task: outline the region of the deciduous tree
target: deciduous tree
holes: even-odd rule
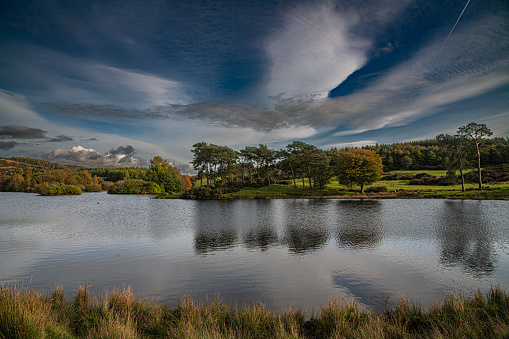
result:
[[[364,193],[364,186],[380,180],[383,170],[382,159],[373,151],[365,149],[347,149],[343,150],[335,150],[332,152],[334,159],[335,166],[334,171],[340,183],[348,186],[357,185],[361,186],[361,193]]]
[[[150,162],[149,171],[151,179],[155,182],[164,187],[165,192],[176,192],[181,191],[183,185],[180,179],[181,176],[179,170],[161,157],[156,155]]]

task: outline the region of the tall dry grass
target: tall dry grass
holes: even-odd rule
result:
[[[462,291],[456,293],[448,292],[443,301],[426,308],[402,298],[395,307],[380,313],[372,313],[361,309],[356,299],[342,300],[331,300],[325,305],[309,320],[305,321],[305,315],[298,310],[286,310],[278,314],[270,312],[262,303],[256,303],[238,308],[228,306],[217,299],[210,303],[197,302],[185,297],[174,309],[153,300],[134,297],[129,287],[104,293],[98,299],[91,294],[88,286],[79,286],[73,299],[66,301],[62,286],[56,286],[54,291],[48,295],[12,284],[0,285],[0,338],[224,338],[509,338],[509,294],[497,287],[493,287],[486,294],[478,291],[467,297]]]

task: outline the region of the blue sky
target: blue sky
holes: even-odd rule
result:
[[[192,144],[203,141],[237,148],[263,143],[277,150],[297,139],[324,148],[390,143],[431,138],[441,133],[454,133],[458,127],[473,121],[487,124],[496,136],[509,136],[509,2],[503,0],[439,1],[434,0],[242,1],[201,1],[129,0],[115,1],[3,0],[0,7],[0,156],[33,156],[58,162],[96,166],[137,165],[158,155],[184,166],[192,159]]]

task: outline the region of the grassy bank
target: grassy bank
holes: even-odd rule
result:
[[[509,200],[509,182],[487,184],[483,190],[479,191],[476,184],[465,184],[466,191],[462,193],[461,185],[442,186],[426,185],[414,185],[410,184],[410,180],[393,180],[391,181],[380,181],[368,187],[365,194],[360,194],[360,187],[349,187],[333,182],[324,189],[318,190],[300,186],[272,184],[272,185],[258,188],[248,187],[243,188],[238,192],[225,194],[221,195],[220,199],[280,199],[303,198],[371,198],[375,199],[384,198],[431,198],[454,199],[486,199]],[[180,198],[181,193],[159,197],[173,199]],[[378,192],[369,192],[371,188],[379,188],[383,188]]]
[[[320,309],[311,320],[305,321],[304,314],[297,310],[287,310],[277,314],[269,312],[264,305],[258,303],[240,308],[232,308],[218,301],[206,304],[194,302],[190,299],[183,299],[175,309],[161,303],[134,297],[129,289],[104,294],[99,298],[92,296],[86,287],[80,286],[74,300],[65,300],[63,288],[58,287],[49,295],[11,285],[0,287],[0,338],[228,338],[505,338],[509,337],[509,295],[497,287],[484,294],[478,291],[468,298],[463,294],[448,294],[442,302],[427,309],[403,299],[393,309],[380,313],[370,313],[361,310],[355,300],[340,301],[332,300]]]

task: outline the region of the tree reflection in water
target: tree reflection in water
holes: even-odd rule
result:
[[[277,245],[279,242],[278,236],[275,230],[267,226],[253,229],[247,231],[247,233],[244,237],[244,244],[247,248],[252,249],[259,249],[263,252],[268,250],[272,246]]]
[[[445,266],[450,267],[459,266],[465,271],[477,277],[489,276],[494,271],[495,267],[496,256],[494,252],[492,235],[490,233],[489,220],[488,216],[484,215],[483,210],[479,205],[483,201],[446,201],[443,206],[437,230],[437,238],[441,246],[440,263]]]
[[[342,201],[338,201],[338,205],[339,209],[337,221],[336,240],[339,246],[355,249],[375,248],[383,239],[383,226],[381,218],[381,203],[377,200],[346,200]]]
[[[236,243],[237,239],[237,235],[234,229],[213,229],[211,230],[201,230],[196,233],[194,241],[195,241],[195,252],[198,254],[204,254],[215,251],[228,249],[234,247]]]

